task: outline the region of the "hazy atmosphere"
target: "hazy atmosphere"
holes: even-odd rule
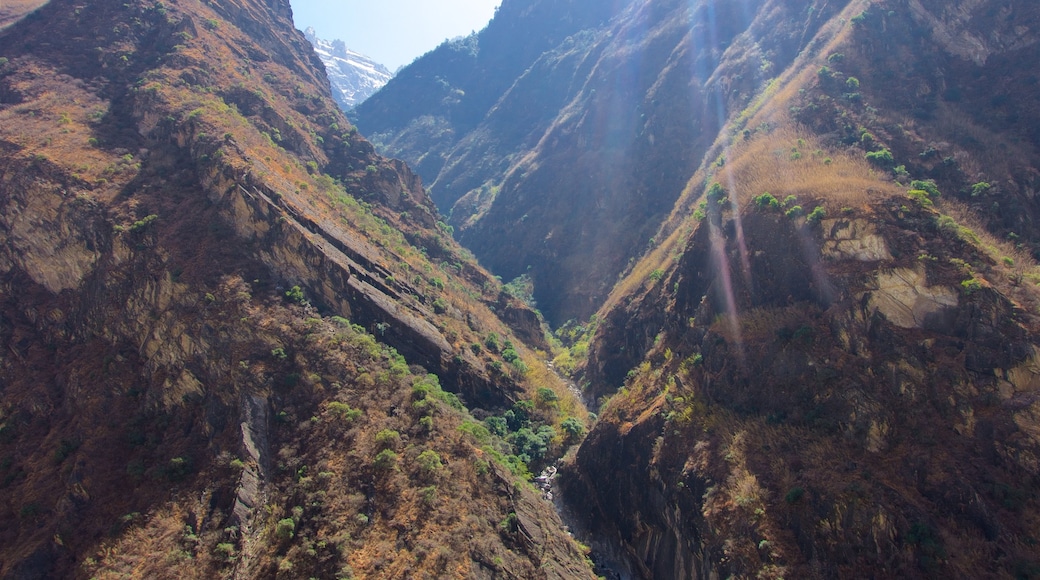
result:
[[[354,0],[331,3],[318,0],[292,0],[295,25],[301,30],[313,26],[320,38],[342,39],[349,48],[367,55],[393,71],[434,48],[446,39],[467,35],[486,26],[501,2],[497,0],[387,0],[376,3]]]

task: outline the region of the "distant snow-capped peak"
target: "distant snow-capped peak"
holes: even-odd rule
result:
[[[317,38],[315,30],[309,26],[304,33],[325,65],[335,99],[345,112],[369,97],[385,85],[393,75],[387,68],[368,57],[347,48],[342,40],[329,41]]]

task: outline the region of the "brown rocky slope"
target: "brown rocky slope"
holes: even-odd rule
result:
[[[77,577],[402,577],[415,575],[581,577],[590,575],[579,548],[566,536],[550,506],[509,469],[521,469],[508,447],[475,419],[533,399],[538,388],[556,393],[555,406],[530,413],[551,425],[580,410],[560,380],[546,370],[536,350],[546,348],[535,314],[511,298],[446,235],[419,181],[403,164],[380,158],[334,107],[321,66],[301,35],[292,29],[288,2],[103,2],[84,5],[55,0],[0,34],[0,497],[0,576],[10,578]]]
[[[632,268],[600,310],[585,375],[595,395],[614,394],[566,474],[571,496],[599,531],[619,545],[634,575],[650,578],[749,577],[920,577],[1037,578],[1040,385],[1037,381],[1038,267],[1028,252],[1032,217],[1030,167],[1038,147],[1020,125],[965,141],[963,135],[1003,101],[950,93],[940,99],[910,72],[938,65],[937,75],[999,75],[1011,87],[1031,73],[999,63],[1035,56],[1035,38],[986,35],[1013,13],[1016,24],[1032,30],[1039,11],[1023,2],[999,11],[992,3],[976,2],[956,11],[939,2],[852,2],[808,44],[813,47],[730,122],[660,232],[660,244]],[[905,103],[924,103],[933,122],[907,120]],[[959,51],[964,39],[984,38],[981,62]],[[1009,151],[1001,160],[988,156],[989,146]],[[1016,216],[1001,217],[1005,203],[1019,208]],[[1031,115],[1031,96],[1026,95],[1020,115]],[[895,71],[901,82],[886,84],[886,71]]]

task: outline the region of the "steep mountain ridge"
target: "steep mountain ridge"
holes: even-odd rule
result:
[[[387,68],[366,56],[348,49],[342,40],[329,41],[317,38],[314,28],[308,28],[305,32],[305,36],[312,45],[324,64],[331,85],[334,98],[344,111],[348,111],[383,87],[394,76]]]
[[[509,66],[494,73],[504,91],[486,99],[498,102],[487,111],[460,98],[450,109],[431,98],[427,109],[396,106],[416,89],[403,79],[443,77],[452,87],[458,66],[438,64],[469,45],[445,46],[403,71],[401,84],[393,84],[355,112],[358,124],[391,154],[407,160],[430,184],[431,196],[444,211],[449,208],[460,239],[486,265],[507,280],[528,273],[535,282],[535,297],[545,317],[555,324],[589,316],[605,298],[636,248],[646,247],[725,120],[720,111],[742,108],[778,67],[785,67],[832,11],[828,4],[801,22],[795,18],[800,2],[738,3],[629,2],[616,4],[598,20],[582,20],[563,40],[531,59],[526,71],[511,79]],[[500,15],[472,43],[473,70],[488,68],[497,55],[480,44],[495,32],[495,22],[534,31],[541,22]],[[457,122],[459,108],[481,121]]]
[[[982,2],[955,13],[945,3],[850,2],[809,46],[816,46],[727,125],[657,238],[663,243],[629,271],[598,314],[585,376],[594,395],[608,395],[623,383],[565,474],[572,496],[605,534],[627,549],[635,573],[647,577],[698,577],[711,574],[799,577],[1035,577],[1037,450],[1037,271],[1031,222],[1037,208],[1029,198],[1037,141],[999,119],[1005,102],[962,80],[994,74],[1005,88],[1025,81],[1036,52],[1021,31],[1035,29],[1037,10],[1024,4],[998,9]],[[950,40],[953,28],[961,38],[979,38],[1002,26],[989,19],[1011,14],[1021,28],[1014,42],[998,32],[988,36],[985,66]],[[1032,93],[1015,113],[1030,116]],[[928,29],[937,20],[946,20],[947,29]],[[607,482],[599,473],[627,474]],[[974,125],[985,118],[992,131]]]
[[[648,578],[753,577],[1037,577],[1037,416],[1037,207],[1036,62],[1040,11],[1030,2],[900,0],[696,2],[649,1],[616,3],[600,25],[583,27],[530,61],[489,108],[468,105],[461,91],[452,98],[420,100],[403,85],[391,86],[357,113],[357,121],[382,147],[416,166],[463,241],[493,271],[507,279],[529,275],[538,305],[555,326],[573,318],[589,322],[562,328],[571,350],[556,359],[561,368],[576,364],[588,397],[604,403],[599,419],[561,479],[576,514],[586,514],[604,553],[622,554],[632,575]],[[477,36],[473,44],[451,46],[403,71],[401,78],[443,79],[446,91],[489,58]],[[406,103],[395,120],[381,103]],[[500,30],[527,23],[498,15]]]
[[[54,0],[0,34],[0,293],[0,509],[7,524],[0,529],[0,575],[13,578],[146,576],[151,577],[401,576],[423,575],[588,577],[588,566],[547,502],[517,476],[524,467],[512,448],[474,419],[529,404],[528,425],[542,425],[540,445],[560,451],[563,439],[545,433],[573,414],[584,421],[580,405],[534,350],[547,347],[535,314],[511,296],[446,235],[420,181],[402,163],[379,158],[333,103],[320,63],[302,35],[293,30],[289,2],[103,2],[85,6]],[[536,394],[553,393],[554,406],[535,408]]]

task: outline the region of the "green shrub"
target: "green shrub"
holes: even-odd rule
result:
[[[435,314],[444,314],[448,309],[448,304],[442,297],[438,297],[432,304]]]
[[[726,191],[718,182],[714,182],[710,187],[707,193],[708,200],[713,201],[720,202],[728,198],[728,195]]]
[[[786,217],[793,218],[798,217],[804,214],[804,211],[801,205],[794,205],[788,209],[785,213]]]
[[[906,543],[916,548],[919,566],[926,570],[933,570],[939,562],[946,558],[946,551],[940,535],[929,524],[919,522],[912,525],[905,536]]]
[[[788,207],[797,202],[796,196],[792,195],[788,195],[783,200],[781,205],[784,207]]]
[[[515,512],[510,512],[499,524],[499,528],[505,531],[510,532],[515,532],[517,528],[517,523],[518,519]]]
[[[400,433],[398,431],[390,429],[383,429],[376,434],[375,439],[376,446],[382,449],[396,449],[399,445],[401,441]]]
[[[984,182],[980,182],[973,185],[971,189],[971,197],[978,197],[987,193],[992,187],[990,183]]]
[[[486,427],[489,432],[502,437],[506,436],[510,430],[506,418],[497,416],[489,416],[484,421]]]
[[[930,198],[935,199],[941,196],[941,194],[934,180],[928,179],[930,180],[915,180],[911,181],[910,188],[916,190],[921,190],[926,192]]]
[[[215,548],[216,555],[222,559],[229,562],[235,560],[236,555],[235,550],[235,545],[231,543],[218,543]]]
[[[818,223],[823,220],[826,216],[826,212],[824,206],[817,206],[813,210],[807,217],[808,223],[814,224]]]
[[[328,402],[327,409],[328,413],[333,416],[349,422],[354,421],[362,415],[362,411],[358,409],[353,408],[348,404],[337,401]]]
[[[302,290],[299,285],[295,285],[291,288],[285,292],[285,297],[291,302],[298,304],[302,304],[306,303],[306,299]]]
[[[527,427],[520,428],[516,433],[511,436],[511,441],[518,457],[526,463],[540,459],[547,453],[549,444],[556,435],[555,430],[549,426],[542,426],[535,431]]]
[[[437,489],[436,485],[431,485],[431,486],[420,488],[419,493],[422,503],[428,507],[432,507],[436,504],[437,494]]]
[[[417,457],[416,461],[421,471],[426,475],[433,475],[437,473],[443,468],[443,464],[439,455],[436,451],[430,450],[425,450]]]
[[[878,166],[886,169],[894,166],[895,161],[890,149],[884,148],[880,150],[866,153],[865,158],[870,162]]]
[[[129,232],[139,232],[158,219],[158,215],[152,214],[145,217],[140,220],[135,221],[129,228]]]
[[[495,332],[489,333],[485,340],[485,345],[491,352],[496,353],[500,352],[501,347],[498,335]]]
[[[41,510],[39,504],[34,502],[30,502],[22,506],[19,511],[19,517],[29,519],[33,519],[40,514]]]
[[[983,285],[979,279],[974,276],[961,282],[961,286],[963,291],[966,295],[970,295],[982,289]]]
[[[908,197],[923,207],[932,207],[933,203],[927,191],[916,189],[912,189],[907,192]]]
[[[187,477],[192,471],[192,464],[189,458],[181,457],[175,457],[169,461],[165,469],[165,474],[168,479],[173,482],[180,481]]]
[[[55,450],[54,455],[55,463],[62,463],[64,460],[78,449],[80,445],[79,441],[74,440],[62,439],[60,442],[58,449]]]
[[[398,458],[396,453],[389,449],[384,449],[377,454],[373,463],[374,467],[381,470],[392,470],[396,468]]]
[[[936,221],[937,228],[943,233],[947,233],[955,235],[959,233],[960,226],[953,218],[947,215],[939,215]]]
[[[780,202],[770,193],[767,192],[753,198],[753,202],[761,209],[768,210],[775,210],[780,208]]]
[[[296,522],[291,518],[283,518],[277,522],[275,530],[276,537],[283,540],[288,540],[293,538],[295,534]]]
[[[573,417],[569,417],[563,421],[560,426],[566,435],[568,440],[571,441],[578,439],[584,434],[584,426],[580,421]]]
[[[559,398],[555,391],[547,387],[540,387],[537,391],[536,397],[539,402],[543,404],[549,404],[558,401]]]

